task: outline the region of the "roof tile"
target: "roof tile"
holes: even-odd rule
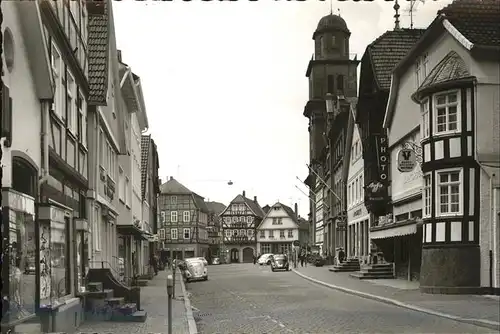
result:
[[[107,6],[107,1],[105,1],[104,8],[104,14],[94,15],[96,14],[89,15],[88,30],[88,77],[90,89],[89,100],[92,103],[102,103],[106,102],[108,73],[108,50],[109,46],[108,39],[109,37],[108,32],[109,28],[108,27],[109,20]]]
[[[425,31],[424,29],[402,29],[396,30],[388,31],[379,37],[369,45],[368,44],[367,51],[369,52],[376,80],[380,89],[385,90],[390,89],[391,77],[392,71],[397,64],[415,44],[418,41]]]
[[[494,46],[498,47],[500,44],[500,5],[499,0],[456,0],[441,10],[437,13],[444,15],[457,30],[471,42],[478,45],[489,46]]]
[[[148,171],[149,154],[150,150],[151,135],[142,135],[141,140],[141,195],[143,200],[145,197],[146,186]]]

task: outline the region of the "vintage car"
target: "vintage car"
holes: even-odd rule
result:
[[[258,258],[257,263],[260,265],[270,265],[272,261],[273,254],[263,254]]]
[[[288,259],[286,255],[282,254],[277,254],[279,255],[274,255],[272,258],[271,265],[271,269],[273,272],[277,270],[282,270],[289,271],[290,269]]]
[[[183,275],[187,283],[188,282],[198,280],[208,280],[208,272],[207,267],[203,261],[197,258],[189,258],[184,261],[185,265],[183,267]]]

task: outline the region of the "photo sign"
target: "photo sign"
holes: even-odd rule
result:
[[[389,155],[387,137],[384,133],[383,135],[375,135],[377,155],[378,179],[375,179],[365,186],[365,192],[368,202],[376,202],[385,201],[387,198],[387,187],[389,168]]]
[[[402,149],[398,152],[397,161],[397,168],[400,172],[405,173],[411,172],[415,169],[417,161],[416,153],[414,150],[410,149]]]

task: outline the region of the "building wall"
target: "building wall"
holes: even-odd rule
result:
[[[4,39],[6,30],[9,30],[13,38],[14,60],[11,73],[7,68],[5,61],[5,53],[2,53],[3,69],[3,82],[10,90],[10,96],[13,100],[12,123],[12,146],[9,148],[2,146],[3,153],[2,162],[3,172],[2,187],[10,187],[12,179],[12,151],[17,151],[22,152],[28,156],[35,168],[39,169],[41,165],[41,104],[36,94],[33,75],[32,75],[26,49],[18,16],[18,12],[14,3],[2,2],[2,9],[4,17],[4,21],[2,25],[2,29]]]

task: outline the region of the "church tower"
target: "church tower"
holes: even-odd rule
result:
[[[315,171],[309,171],[309,175],[305,182],[311,190],[310,196],[315,199],[315,203],[325,203],[325,206],[311,202],[310,212],[312,228],[311,227],[312,242],[321,248],[323,244],[323,218],[330,208],[326,203],[330,200],[322,195],[322,182],[318,180],[318,176],[325,180],[326,173],[332,175],[329,161],[333,161],[329,158],[332,148],[327,145],[337,136],[332,134],[332,125],[346,118],[335,116],[338,110],[331,114],[327,114],[326,100],[329,95],[335,102],[357,97],[357,66],[360,61],[350,55],[349,40],[351,34],[344,19],[331,13],[320,20],[312,37],[314,41],[314,53],[307,67],[306,75],[309,81],[309,99],[304,109],[304,116],[309,119],[310,165]],[[347,126],[343,126],[339,124],[341,129]]]

